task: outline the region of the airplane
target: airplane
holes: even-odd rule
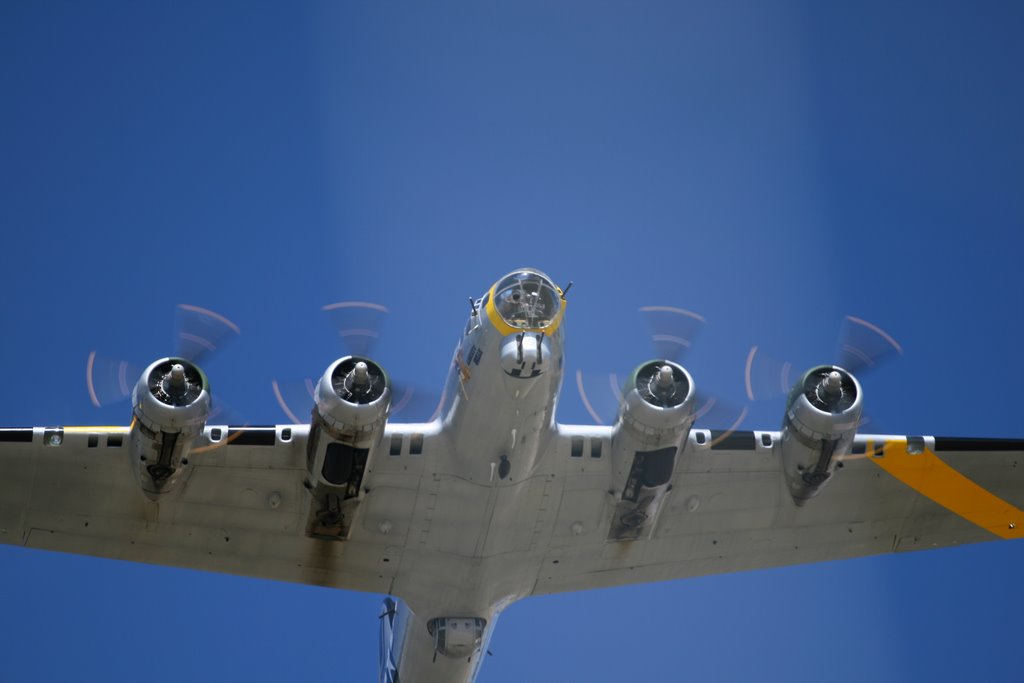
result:
[[[396,390],[385,370],[370,356],[346,355],[330,364],[315,387],[309,421],[262,427],[212,422],[209,379],[192,359],[167,356],[147,366],[132,389],[131,425],[0,429],[0,543],[384,594],[380,615],[379,680],[386,683],[450,683],[476,680],[502,610],[519,599],[538,595],[1022,537],[1024,533],[1024,440],[861,434],[863,391],[852,371],[834,364],[811,367],[792,383],[780,430],[705,429],[693,377],[678,361],[661,357],[643,363],[625,380],[613,425],[559,425],[556,410],[564,374],[564,323],[568,293],[538,269],[522,268],[502,277],[471,305],[470,316],[457,346],[436,417],[424,423],[392,422]]]

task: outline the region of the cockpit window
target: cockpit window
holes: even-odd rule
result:
[[[504,321],[511,327],[521,329],[539,329],[547,327],[557,318],[561,305],[561,298],[551,282],[542,274],[530,271],[520,271],[506,276],[494,287],[495,295],[494,306]]]

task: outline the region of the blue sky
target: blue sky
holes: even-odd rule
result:
[[[698,384],[742,403],[742,360],[754,342],[801,367],[830,360],[843,314],[867,317],[897,336],[907,353],[864,381],[866,409],[893,433],[1023,437],[1020,256],[1024,226],[1024,96],[1019,3],[865,3],[844,8],[805,3],[630,4],[277,5],[254,14],[248,4],[6,3],[0,9],[0,220],[4,237],[0,419],[3,426],[128,423],[129,406],[91,407],[83,378],[89,351],[144,363],[171,352],[174,304],[193,303],[225,313],[244,333],[206,367],[216,396],[256,423],[285,421],[270,392],[271,378],[315,376],[341,352],[318,308],[339,298],[379,300],[392,310],[378,354],[392,376],[439,388],[472,296],[512,268],[530,264],[574,285],[566,325],[569,370],[622,369],[650,355],[636,307],[668,303],[702,312],[710,322],[686,363]],[[502,616],[481,681],[674,679],[1017,680],[1024,544],[1004,543],[527,600]],[[378,596],[4,548],[0,550],[0,678],[7,680],[292,680],[370,680],[375,676]],[[777,428],[784,407],[770,400],[753,405],[747,428]],[[589,420],[568,382],[558,409],[563,423]]]

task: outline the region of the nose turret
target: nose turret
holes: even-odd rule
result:
[[[551,335],[558,327],[564,313],[564,300],[562,290],[556,286],[550,278],[540,271],[529,269],[523,269],[506,275],[492,287],[486,298],[486,311],[491,324],[504,336],[516,335],[525,332]]]

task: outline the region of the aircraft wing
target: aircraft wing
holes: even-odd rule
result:
[[[671,489],[649,535],[631,540],[609,540],[617,499],[610,491],[610,427],[559,427],[546,473],[507,490],[530,504],[516,519],[502,519],[502,538],[491,538],[476,527],[484,521],[445,511],[462,499],[439,500],[452,487],[432,473],[431,464],[446,443],[427,433],[421,456],[409,454],[424,425],[389,425],[384,438],[393,448],[374,472],[348,540],[338,543],[305,535],[310,499],[305,489],[308,425],[279,425],[275,427],[207,427],[192,452],[180,494],[157,505],[144,496],[132,471],[127,427],[79,427],[0,430],[0,543],[264,578],[421,598],[436,592],[427,579],[456,571],[475,553],[503,568],[514,567],[518,595],[552,593],[905,551],[1024,536],[1024,441],[861,435],[826,489],[803,507],[794,506],[782,474],[778,432],[736,432],[726,436],[693,429],[673,475]]]
[[[131,466],[128,427],[79,427],[0,430],[0,543],[287,581],[387,593],[399,564],[387,536],[353,529],[350,540],[342,543],[319,540],[304,535],[310,504],[305,490],[307,425],[286,425],[274,427],[207,427],[193,449],[180,494],[157,505],[144,496]],[[406,477],[414,496],[418,476]],[[375,513],[373,505],[362,518],[370,524]],[[224,432],[216,442],[210,439],[214,432]],[[400,527],[402,510],[395,513]]]
[[[614,541],[607,539],[616,513],[616,498],[608,489],[608,458],[592,458],[590,447],[580,449],[580,442],[602,442],[607,453],[608,428],[578,428],[563,437],[557,453],[563,476],[561,503],[548,551],[532,593],[544,594],[940,547],[993,540],[1024,538],[1024,440],[970,439],[860,435],[826,489],[801,508],[795,505],[784,482],[778,432],[735,432],[728,435],[695,429],[679,458],[669,494],[648,537]]]

